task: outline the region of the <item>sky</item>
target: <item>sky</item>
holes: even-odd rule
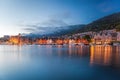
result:
[[[120,11],[120,5],[119,7],[120,0],[0,0],[0,36],[7,35],[15,35],[19,33],[41,33],[49,32],[49,30],[54,29],[57,27],[72,25],[81,24],[87,24],[104,16]]]

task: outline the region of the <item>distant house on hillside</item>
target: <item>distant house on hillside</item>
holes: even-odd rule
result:
[[[117,32],[117,41],[120,41],[120,32]]]
[[[117,41],[117,33],[111,33],[112,41]]]
[[[100,31],[100,32],[95,34],[93,38],[93,43],[96,44],[109,44],[113,41],[117,41],[119,36],[119,40],[120,38],[120,33],[118,37],[117,33],[112,30],[103,30],[105,31]]]

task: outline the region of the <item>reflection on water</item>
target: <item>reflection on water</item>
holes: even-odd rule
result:
[[[44,54],[42,53],[40,52],[43,50],[45,55],[50,56],[50,55],[52,56],[56,56],[54,55],[61,57],[59,56],[74,57],[85,57],[90,56],[90,64],[92,65],[96,64],[103,65],[107,65],[111,66],[109,65],[120,67],[120,46],[99,46],[101,45],[95,46],[90,46],[92,47],[86,46],[71,46],[73,45],[65,46],[60,45],[56,46],[47,45],[45,46],[41,46],[37,45],[39,46],[0,46],[0,61],[10,61],[14,60],[12,61],[17,61],[21,59],[22,61],[22,57],[29,56],[29,57],[35,55],[35,56],[38,55]],[[24,53],[32,53],[30,54],[22,54]]]
[[[89,53],[89,46],[69,46],[68,50],[69,48],[68,54],[69,52],[69,56],[77,55],[78,56],[87,56]]]
[[[66,54],[68,57],[73,57],[74,56],[78,57],[82,56],[80,57],[85,56],[87,56],[89,53],[89,46],[71,46],[73,45],[63,46],[59,45],[55,47],[57,48],[56,51],[57,54],[58,52],[58,56],[61,56]],[[53,50],[54,47],[55,46],[51,47],[52,51],[51,49],[52,52],[49,53],[54,53],[55,51],[56,50]],[[49,50],[50,50],[50,49],[49,48]]]
[[[27,45],[21,46],[5,45],[1,45],[0,48],[0,80],[116,80],[120,79],[120,46],[99,46],[101,45],[95,46],[83,46],[75,45],[77,46],[69,45]]]
[[[120,46],[91,46],[90,49],[90,63],[93,64],[107,65],[112,66],[120,67]]]

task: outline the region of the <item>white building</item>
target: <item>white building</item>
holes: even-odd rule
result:
[[[53,44],[53,43],[52,39],[48,39],[47,42],[47,44]]]

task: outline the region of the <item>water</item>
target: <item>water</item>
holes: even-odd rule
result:
[[[0,48],[0,80],[120,80],[120,46],[114,47],[116,46],[90,46],[92,47],[86,46],[67,46],[53,45],[55,46],[49,45],[24,45],[26,46],[1,45]]]

